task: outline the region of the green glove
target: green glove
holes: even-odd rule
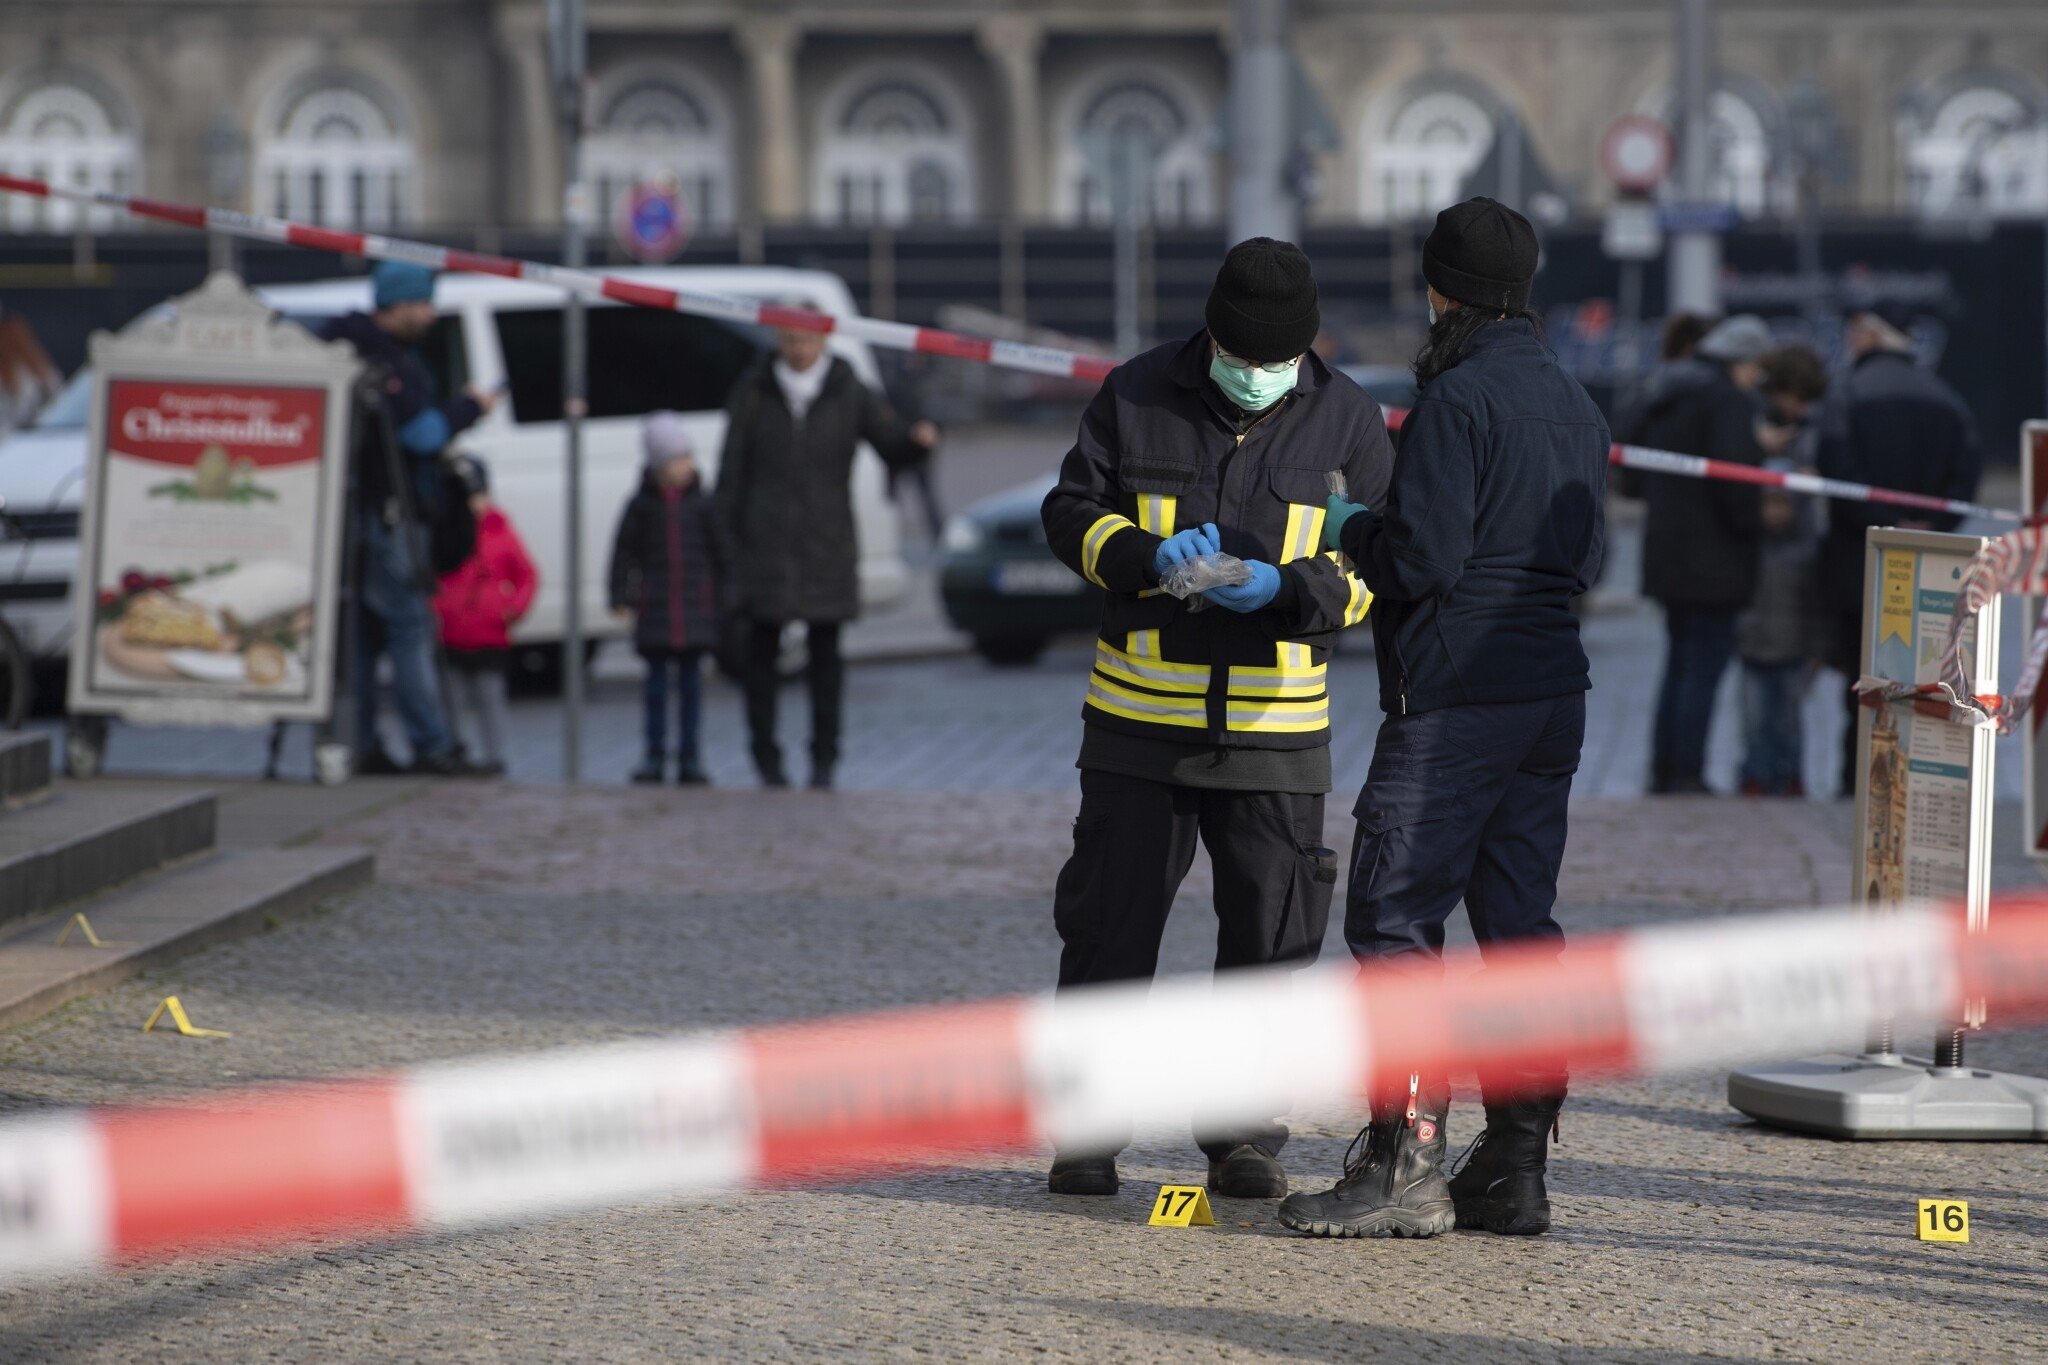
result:
[[[1354,516],[1369,510],[1364,504],[1352,502],[1333,494],[1326,500],[1326,514],[1323,537],[1325,548],[1329,550],[1341,550],[1341,535],[1344,524]]]

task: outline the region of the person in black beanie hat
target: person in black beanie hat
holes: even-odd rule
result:
[[[1440,977],[1445,920],[1462,900],[1484,953],[1510,941],[1558,952],[1564,939],[1552,912],[1566,835],[1568,797],[1582,746],[1589,668],[1570,601],[1591,586],[1601,557],[1609,432],[1597,406],[1548,350],[1526,305],[1539,258],[1534,232],[1519,213],[1480,197],[1440,213],[1422,254],[1433,326],[1415,365],[1421,393],[1404,424],[1393,480],[1385,501],[1329,499],[1324,543],[1347,554],[1377,601],[1372,616],[1384,718],[1360,798],[1347,894],[1345,938],[1358,960]],[[1480,1075],[1487,1127],[1471,1161],[1449,1182],[1443,1171],[1450,1079],[1418,1072],[1388,1056],[1371,1084],[1369,1121],[1332,1190],[1291,1196],[1279,1208],[1283,1224],[1311,1234],[1430,1236],[1461,1225],[1505,1233],[1542,1233],[1550,1224],[1543,1178],[1548,1136],[1565,1094],[1563,1069],[1502,1068]]]
[[[1042,514],[1050,546],[1062,561],[1106,592],[1084,711],[1079,806],[1072,855],[1057,879],[1053,919],[1063,944],[1058,979],[1061,988],[1152,976],[1167,915],[1200,838],[1215,867],[1218,969],[1313,962],[1320,950],[1336,876],[1336,853],[1322,846],[1324,796],[1330,786],[1327,657],[1337,631],[1365,618],[1365,587],[1323,546],[1324,501],[1332,474],[1375,503],[1388,487],[1393,455],[1378,404],[1310,351],[1321,322],[1310,262],[1294,244],[1255,237],[1227,253],[1206,306],[1207,328],[1134,357],[1112,372],[1090,404]],[[1288,1130],[1277,1121],[1197,1134],[1219,1195],[1278,1198],[1288,1187],[1277,1157]],[[1077,1149],[1058,1135],[1049,1188],[1060,1194],[1114,1194],[1118,1142]],[[1247,582],[1219,584],[1186,599],[1161,584],[1174,569],[1224,553],[1244,562]]]

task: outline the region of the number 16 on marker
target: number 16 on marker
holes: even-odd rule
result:
[[[1918,1201],[1917,1237],[1923,1241],[1965,1243],[1969,1241],[1968,1203],[1964,1201],[1922,1199]]]

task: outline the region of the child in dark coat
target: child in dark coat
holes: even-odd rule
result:
[[[708,782],[699,754],[702,659],[716,643],[727,563],[713,509],[698,476],[691,439],[679,414],[664,411],[650,414],[643,424],[645,467],[640,487],[623,510],[614,540],[609,575],[609,602],[615,615],[635,621],[635,646],[649,666],[644,690],[645,758],[630,776],[637,784],[662,782],[666,755],[666,715],[672,675],[675,681],[679,736],[677,782],[699,786]]]

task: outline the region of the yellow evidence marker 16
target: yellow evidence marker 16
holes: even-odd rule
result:
[[[1964,1243],[1969,1241],[1969,1218],[1967,1201],[1920,1199],[1915,1233],[1921,1241]]]
[[[1205,1187],[1200,1186],[1162,1185],[1148,1221],[1149,1226],[1187,1227],[1194,1226],[1214,1226],[1215,1222]]]

